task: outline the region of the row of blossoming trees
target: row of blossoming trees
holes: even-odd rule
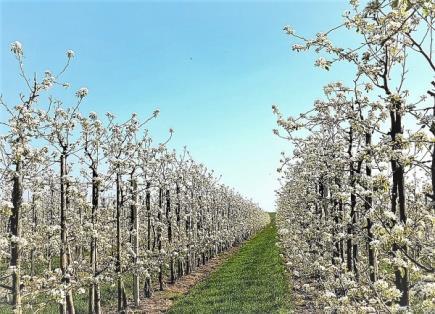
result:
[[[315,64],[327,70],[337,62],[347,62],[354,66],[355,75],[352,81],[329,83],[324,89],[324,98],[316,101],[312,110],[295,117],[284,118],[277,108],[273,107],[280,129],[273,132],[293,143],[293,156],[283,156],[281,170],[283,183],[278,195],[278,220],[281,241],[295,282],[295,287],[313,309],[344,313],[359,312],[364,313],[410,311],[421,313],[435,311],[435,238],[434,233],[435,215],[435,83],[430,81],[435,69],[433,41],[435,2],[424,0],[367,1],[362,7],[354,0],[349,2],[353,11],[343,13],[343,25],[325,33],[320,33],[313,39],[307,39],[297,34],[288,26],[284,30],[299,43],[293,46],[294,51],[308,51],[312,49],[323,55]],[[350,31],[362,43],[354,48],[336,47],[329,38],[342,27]],[[415,73],[415,64],[425,67],[421,73]],[[410,75],[421,80],[411,82],[406,78]],[[423,91],[419,96],[417,88]]]
[[[1,100],[7,121],[0,122],[5,134],[1,136],[0,152],[1,156],[0,267],[0,298],[11,303],[14,311],[19,314],[27,308],[42,313],[51,304],[59,303],[60,313],[75,313],[74,299],[86,294],[89,313],[102,313],[103,290],[112,287],[113,294],[107,298],[116,299],[118,312],[125,312],[129,304],[139,305],[141,296],[150,298],[155,288],[163,290],[166,284],[194,271],[198,266],[219,253],[246,239],[269,222],[269,217],[257,206],[222,184],[204,165],[194,162],[187,151],[179,155],[165,147],[166,142],[154,146],[145,125],[158,116],[158,110],[142,123],[136,115],[121,123],[111,114],[107,114],[103,123],[94,112],[85,117],[79,111],[79,106],[88,93],[86,87],[76,91],[76,103],[67,107],[61,100],[51,97],[45,101],[40,100],[43,93],[57,85],[69,87],[59,79],[74,56],[74,51],[67,51],[67,66],[58,74],[47,71],[42,79],[27,77],[23,64],[23,49],[21,43],[15,41],[10,47],[18,61],[21,75],[28,89],[27,95],[21,93],[19,104],[12,107]]]

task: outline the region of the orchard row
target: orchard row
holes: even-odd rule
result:
[[[16,314],[27,310],[43,312],[54,306],[59,308],[60,313],[75,313],[74,299],[86,300],[88,313],[103,313],[113,306],[120,312],[126,312],[129,305],[139,306],[141,298],[151,297],[154,289],[164,290],[166,284],[194,271],[197,267],[218,254],[247,239],[269,222],[269,216],[255,204],[219,182],[217,177],[203,165],[193,161],[186,149],[179,155],[165,146],[172,135],[172,129],[167,142],[154,145],[146,126],[159,115],[158,109],[142,122],[135,113],[126,121],[120,122],[109,112],[102,120],[93,112],[84,117],[78,109],[88,93],[87,88],[80,88],[75,94],[75,103],[69,106],[53,96],[42,99],[43,95],[58,85],[68,88],[69,84],[60,82],[60,78],[74,57],[74,51],[68,50],[66,66],[57,75],[47,70],[42,79],[28,77],[23,66],[23,48],[20,42],[13,42],[10,48],[18,62],[21,76],[28,90],[27,95],[21,94],[19,105],[11,106],[0,100],[8,120],[2,123],[1,152],[0,268],[1,272],[0,298],[10,303]],[[117,299],[116,306],[110,304],[109,299]],[[114,291],[106,299],[107,291]]]
[[[433,1],[369,1],[363,5],[351,0],[350,11],[343,13],[343,24],[327,32],[320,33],[313,39],[307,39],[286,26],[285,31],[298,42],[292,48],[296,51],[314,51],[322,55],[314,65],[331,71],[337,63],[347,63],[346,69],[355,75],[346,82],[334,82],[324,87],[324,99],[317,100],[311,110],[295,117],[286,118],[274,107],[280,129],[273,132],[292,143],[294,149],[291,156],[283,155],[281,169],[283,185],[279,193],[277,221],[279,225],[281,242],[293,277],[295,290],[311,310],[332,313],[388,313],[403,312],[426,313],[435,311],[435,239],[434,235],[435,215],[435,83],[431,81],[435,70],[433,42],[435,7]],[[336,46],[331,39],[343,31],[359,42],[355,47]]]

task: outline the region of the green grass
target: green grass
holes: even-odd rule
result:
[[[276,228],[274,224],[274,215],[271,215],[272,223],[253,238],[243,245],[239,252],[233,256],[216,272],[212,274],[210,278],[196,286],[187,296],[174,295],[171,299],[178,301],[172,309],[169,313],[286,313],[290,311],[289,300],[289,289],[284,272],[284,267],[279,254],[279,250],[276,246]],[[106,284],[101,287],[103,308],[112,308],[116,307],[116,288]],[[87,293],[80,295],[74,295],[74,301],[77,314],[88,313]],[[44,314],[58,313],[58,304],[51,302],[42,310]],[[13,312],[11,306],[0,302],[0,314],[8,314]],[[131,276],[125,276],[125,284],[128,297],[132,294],[131,288],[132,282]],[[46,296],[40,295],[33,303],[47,302]],[[41,270],[43,265],[37,265],[37,273]],[[23,313],[31,313],[31,310],[25,309]],[[23,269],[28,266],[24,262]],[[29,301],[24,298],[24,304]],[[54,268],[58,262],[54,261]]]
[[[277,231],[274,222],[274,216],[272,216],[272,224],[268,226],[253,238],[243,245],[239,252],[234,255],[206,280],[195,287],[185,296],[180,298],[168,313],[174,314],[181,313],[284,313],[290,312],[290,290],[284,270],[284,266],[279,254],[279,249],[275,244],[277,240]]]

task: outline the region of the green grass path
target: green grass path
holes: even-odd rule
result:
[[[277,233],[276,226],[272,223],[243,245],[240,250],[227,261],[205,281],[199,284],[186,295],[180,298],[168,313],[174,314],[181,313],[285,313],[291,312],[289,300],[290,296],[288,281],[284,272],[284,266],[279,253],[279,249],[275,244],[277,240]]]

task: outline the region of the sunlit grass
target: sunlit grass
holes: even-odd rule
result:
[[[279,254],[279,249],[275,244],[277,240],[276,226],[272,223],[252,239],[242,246],[239,252],[228,260],[219,270],[212,274],[210,278],[196,286],[188,295],[179,299],[169,313],[285,313],[290,311],[290,295],[288,281],[284,272],[284,266]]]

